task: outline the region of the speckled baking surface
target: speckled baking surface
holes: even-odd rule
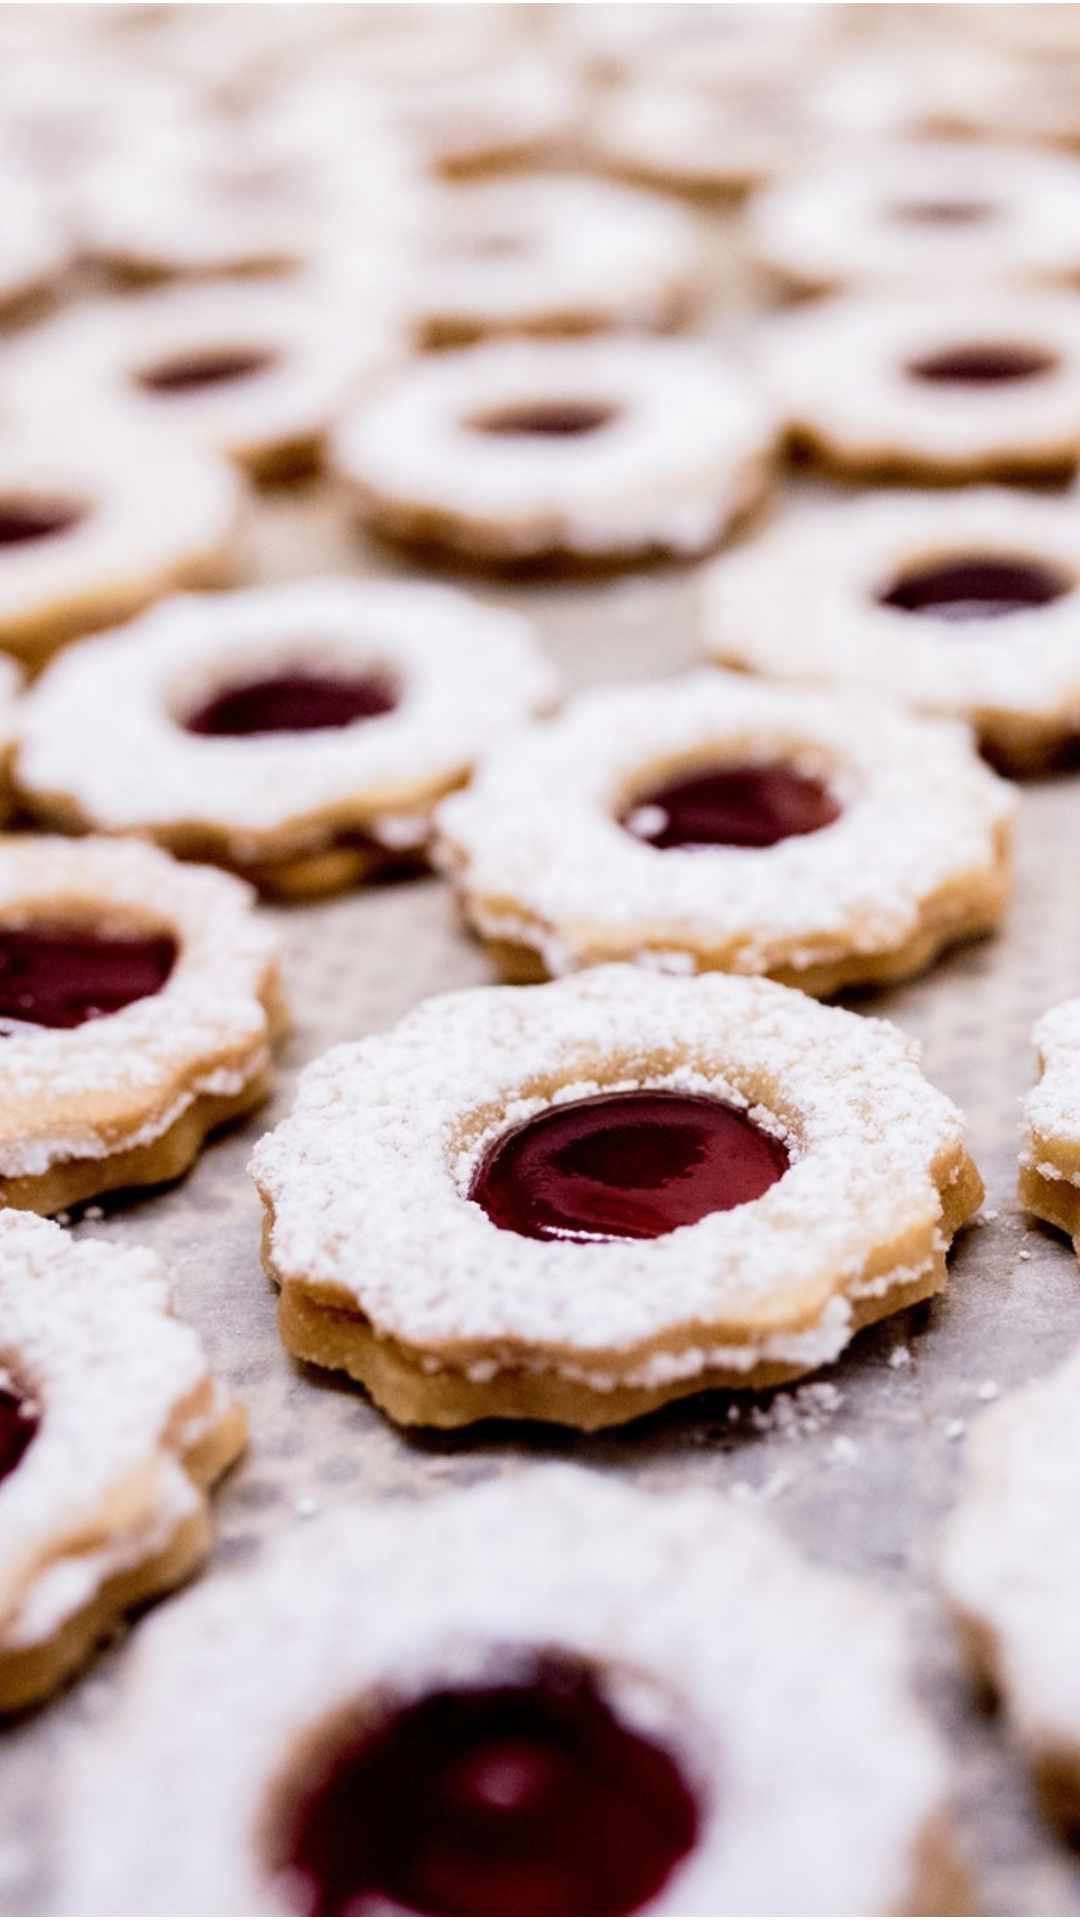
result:
[[[1049,1370],[1080,1334],[1080,1275],[1068,1244],[1021,1215],[1014,1200],[1018,1099],[1033,1075],[1030,1027],[1041,1010],[1080,987],[1080,902],[1069,851],[1080,816],[1080,774],[1026,786],[1019,815],[1016,900],[1001,936],[950,955],[922,981],[850,1003],[894,1019],[924,1044],[929,1076],[969,1112],[971,1145],[988,1187],[985,1213],[957,1244],[948,1295],[862,1335],[841,1362],[801,1390],[773,1397],[700,1397],[622,1431],[584,1440],[539,1429],[481,1429],[449,1437],[397,1433],[356,1388],[296,1367],[278,1346],[273,1293],[258,1264],[259,1207],[245,1168],[254,1140],[287,1109],[298,1069],[332,1042],[387,1027],[427,994],[487,980],[487,963],[456,925],[447,888],[435,881],[400,883],[323,905],[276,912],[296,1022],[271,1106],[208,1150],[189,1178],[174,1189],[78,1223],[77,1233],[147,1242],[171,1263],[180,1311],[200,1329],[215,1363],[250,1409],[252,1446],[218,1498],[219,1547],[205,1578],[256,1559],[269,1537],[305,1526],[307,1514],[349,1502],[416,1498],[559,1456],[656,1488],[692,1482],[730,1490],[765,1507],[774,1523],[817,1559],[859,1573],[893,1594],[909,1620],[916,1681],[953,1754],[960,1840],[975,1878],[977,1911],[990,1914],[1080,1913],[1080,1858],[1038,1816],[1025,1772],[998,1719],[974,1703],[931,1584],[934,1542],[957,1485],[964,1429],[988,1399]],[[573,685],[675,671],[698,660],[689,572],[667,569],[605,584],[479,588],[479,592],[532,613]],[[56,1846],[49,1789],[72,1731],[93,1718],[106,1738],[111,1693],[126,1654],[121,1640],[60,1700],[4,1734],[0,1767],[0,1911],[47,1913]],[[300,576],[328,569],[392,571],[395,564],[350,536],[324,487],[265,496],[256,512],[249,565],[252,578]]]

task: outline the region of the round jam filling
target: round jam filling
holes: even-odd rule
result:
[[[0,1385],[0,1482],[7,1478],[18,1466],[38,1430],[40,1422],[38,1415],[30,1410],[30,1403],[13,1387]]]
[[[429,1915],[616,1915],[633,1913],[654,1898],[696,1839],[697,1805],[670,1755],[618,1721],[583,1668],[549,1657],[516,1683],[438,1691],[397,1712],[338,1752],[296,1820],[284,1867],[299,1883],[303,1912],[322,1915],[406,1913]]]
[[[1042,563],[1017,559],[975,557],[948,560],[909,571],[878,597],[880,603],[910,613],[933,616],[959,622],[1003,617],[1049,605],[1069,590],[1069,582]]]
[[[1029,379],[1047,373],[1057,366],[1056,356],[1041,350],[1019,345],[989,344],[959,345],[909,364],[908,373],[914,378],[933,383],[975,385],[994,385]]]
[[[373,673],[350,679],[296,672],[271,676],[222,690],[183,721],[186,730],[197,734],[219,736],[241,736],[286,732],[304,732],[344,727],[356,721],[381,716],[393,710],[399,702],[399,691],[387,675]]]
[[[138,384],[147,391],[162,394],[184,393],[249,378],[268,369],[276,358],[269,353],[255,350],[223,350],[177,358],[149,369],[138,375]]]
[[[725,767],[682,776],[660,784],[634,799],[620,817],[620,823],[637,837],[660,849],[712,846],[767,847],[785,839],[818,831],[838,819],[841,808],[823,783],[780,764]]]
[[[73,926],[38,925],[0,930],[0,1021],[15,1021],[55,1029],[68,1029],[111,1013],[159,991],[169,977],[177,957],[177,944],[170,935],[116,937]]]
[[[493,435],[562,438],[587,435],[607,425],[614,417],[614,409],[594,403],[537,401],[494,411],[471,422],[474,430]]]
[[[496,1140],[476,1170],[469,1195],[498,1227],[532,1239],[586,1242],[650,1239],[759,1198],[782,1176],[791,1162],[783,1143],[753,1123],[743,1111],[711,1097],[659,1089],[610,1092],[548,1108]]]
[[[34,542],[69,531],[84,518],[84,509],[78,505],[58,500],[13,498],[0,500],[0,547]]]

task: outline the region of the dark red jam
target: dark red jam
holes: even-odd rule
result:
[[[613,409],[596,403],[535,401],[531,403],[504,408],[481,416],[471,423],[475,430],[491,435],[560,438],[583,436],[598,430],[608,424],[614,417]]]
[[[373,673],[352,679],[298,672],[268,676],[220,691],[182,722],[189,732],[218,736],[241,736],[286,732],[304,732],[344,727],[358,720],[377,717],[395,709],[401,692],[388,675]]]
[[[39,1417],[24,1396],[14,1387],[0,1385],[0,1483],[17,1468],[38,1430],[40,1422]]]
[[[786,1172],[790,1158],[782,1143],[753,1123],[743,1111],[714,1098],[660,1089],[611,1092],[548,1108],[498,1138],[477,1169],[469,1195],[498,1227],[533,1239],[584,1242],[650,1239],[759,1198]]]
[[[1021,345],[980,343],[953,347],[911,363],[907,371],[912,377],[931,383],[974,385],[995,385],[1030,379],[1051,371],[1058,365],[1056,356],[1043,350]]]
[[[158,394],[184,393],[246,379],[265,371],[274,363],[275,356],[265,351],[221,349],[175,359],[147,369],[138,376],[138,384],[146,390]]]
[[[1069,590],[1070,582],[1040,562],[1011,558],[976,557],[947,560],[911,570],[878,596],[880,603],[910,613],[933,616],[959,622],[1003,617],[1049,605]]]
[[[84,509],[76,503],[48,499],[15,498],[0,500],[0,547],[31,543],[70,531],[85,517]]]
[[[901,222],[919,225],[948,226],[968,226],[982,223],[993,215],[994,209],[989,203],[972,200],[927,199],[929,200],[898,203],[890,209],[891,216]]]
[[[716,768],[677,777],[638,795],[620,816],[622,826],[659,849],[720,845],[762,848],[794,836],[815,832],[837,820],[842,809],[823,782],[780,764]]]
[[[429,1915],[617,1915],[634,1913],[655,1897],[696,1838],[699,1811],[670,1754],[617,1719],[586,1670],[566,1659],[546,1658],[513,1683],[438,1691],[389,1716],[336,1753],[295,1821],[284,1865],[305,1913],[331,1916],[398,1913]]]
[[[167,934],[117,937],[80,927],[56,924],[0,929],[0,1022],[16,1021],[54,1029],[68,1029],[109,1014],[159,991],[171,974],[177,955],[176,941]]]

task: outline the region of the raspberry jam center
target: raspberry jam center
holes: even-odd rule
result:
[[[1047,373],[1057,366],[1056,356],[1045,351],[1021,345],[993,344],[959,345],[911,363],[907,371],[914,378],[933,383],[975,385],[995,385],[1030,379]]]
[[[144,371],[138,377],[138,384],[151,393],[168,394],[183,393],[226,384],[249,378],[268,369],[275,357],[263,350],[223,350],[190,355],[165,362]]]
[[[0,1386],[0,1483],[17,1468],[38,1430],[40,1422],[37,1413],[32,1410],[30,1402],[13,1386]]]
[[[548,1657],[516,1683],[434,1692],[391,1716],[336,1754],[297,1819],[284,1867],[301,1888],[302,1912],[324,1915],[400,1912],[428,1915],[613,1915],[633,1913],[655,1897],[696,1838],[698,1809],[673,1759],[657,1745],[622,1724],[601,1697],[592,1678],[575,1663]]]
[[[472,421],[474,429],[490,435],[553,438],[579,437],[592,433],[607,425],[614,417],[613,409],[594,403],[537,401],[492,412]]]
[[[878,597],[880,603],[910,613],[933,616],[959,622],[999,618],[1049,605],[1069,590],[1069,581],[1039,562],[1018,559],[973,557],[948,560],[909,571]]]
[[[393,710],[399,702],[399,691],[387,675],[373,673],[350,679],[296,672],[267,677],[222,690],[183,721],[188,732],[217,736],[242,736],[288,732],[304,732],[340,728],[362,719],[378,717]]]
[[[47,499],[16,498],[0,500],[0,547],[33,543],[69,531],[84,518],[84,510],[74,503]]]
[[[791,1164],[784,1144],[751,1121],[743,1111],[711,1097],[658,1089],[610,1092],[548,1108],[497,1139],[478,1166],[469,1195],[498,1227],[534,1239],[579,1242],[651,1239],[762,1197]]]
[[[68,1029],[115,1012],[133,1002],[157,993],[168,979],[177,958],[177,944],[169,934],[117,937],[74,926],[39,925],[21,928],[0,929],[0,1022],[18,1022],[56,1029]]]
[[[660,849],[712,846],[767,847],[788,838],[811,833],[831,824],[840,816],[840,806],[823,782],[780,764],[725,767],[682,776],[659,784],[636,798],[620,817],[620,823],[637,837]]]

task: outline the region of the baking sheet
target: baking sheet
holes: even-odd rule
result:
[[[77,1224],[78,1234],[147,1243],[165,1256],[175,1274],[177,1302],[250,1412],[252,1448],[217,1498],[218,1547],[205,1579],[256,1560],[269,1538],[303,1528],[312,1513],[358,1500],[422,1496],[560,1456],[657,1488],[698,1482],[766,1508],[773,1522],[818,1560],[861,1574],[893,1594],[909,1621],[916,1683],[950,1747],[961,1845],[972,1868],[981,1913],[1080,1913],[1080,1857],[1038,1817],[1026,1772],[997,1718],[973,1702],[949,1627],[933,1599],[933,1544],[958,1483],[963,1433],[984,1404],[1001,1392],[1047,1372],[1080,1335],[1080,1277],[1068,1244],[1023,1217],[1014,1201],[1018,1099],[1033,1075],[1030,1025],[1049,1004],[1080,989],[1080,890],[1074,885],[1068,850],[1080,824],[1080,777],[1060,777],[1024,788],[1018,824],[1016,902],[999,937],[952,953],[915,984],[848,1000],[862,1011],[889,1016],[924,1043],[928,1075],[969,1112],[971,1147],[988,1186],[985,1215],[958,1243],[947,1295],[863,1333],[839,1363],[799,1389],[761,1397],[701,1396],[621,1431],[584,1439],[544,1429],[479,1429],[450,1436],[397,1433],[353,1386],[293,1365],[277,1342],[274,1296],[258,1265],[260,1210],[245,1167],[254,1139],[287,1110],[297,1070],[331,1043],[387,1027],[428,994],[488,980],[487,963],[456,925],[448,890],[436,880],[391,884],[321,905],[271,912],[285,946],[287,980],[296,1019],[271,1105],[211,1148],[180,1186]],[[487,598],[531,613],[572,686],[675,671],[700,659],[692,621],[692,570],[665,569],[605,583],[478,587]],[[0,1912],[47,1913],[58,1835],[51,1790],[70,1733],[93,1719],[106,1739],[110,1701],[125,1655],[122,1637],[63,1698],[4,1734],[0,1763]],[[263,496],[256,509],[247,572],[257,580],[333,571],[395,573],[399,564],[350,535],[325,485]]]

